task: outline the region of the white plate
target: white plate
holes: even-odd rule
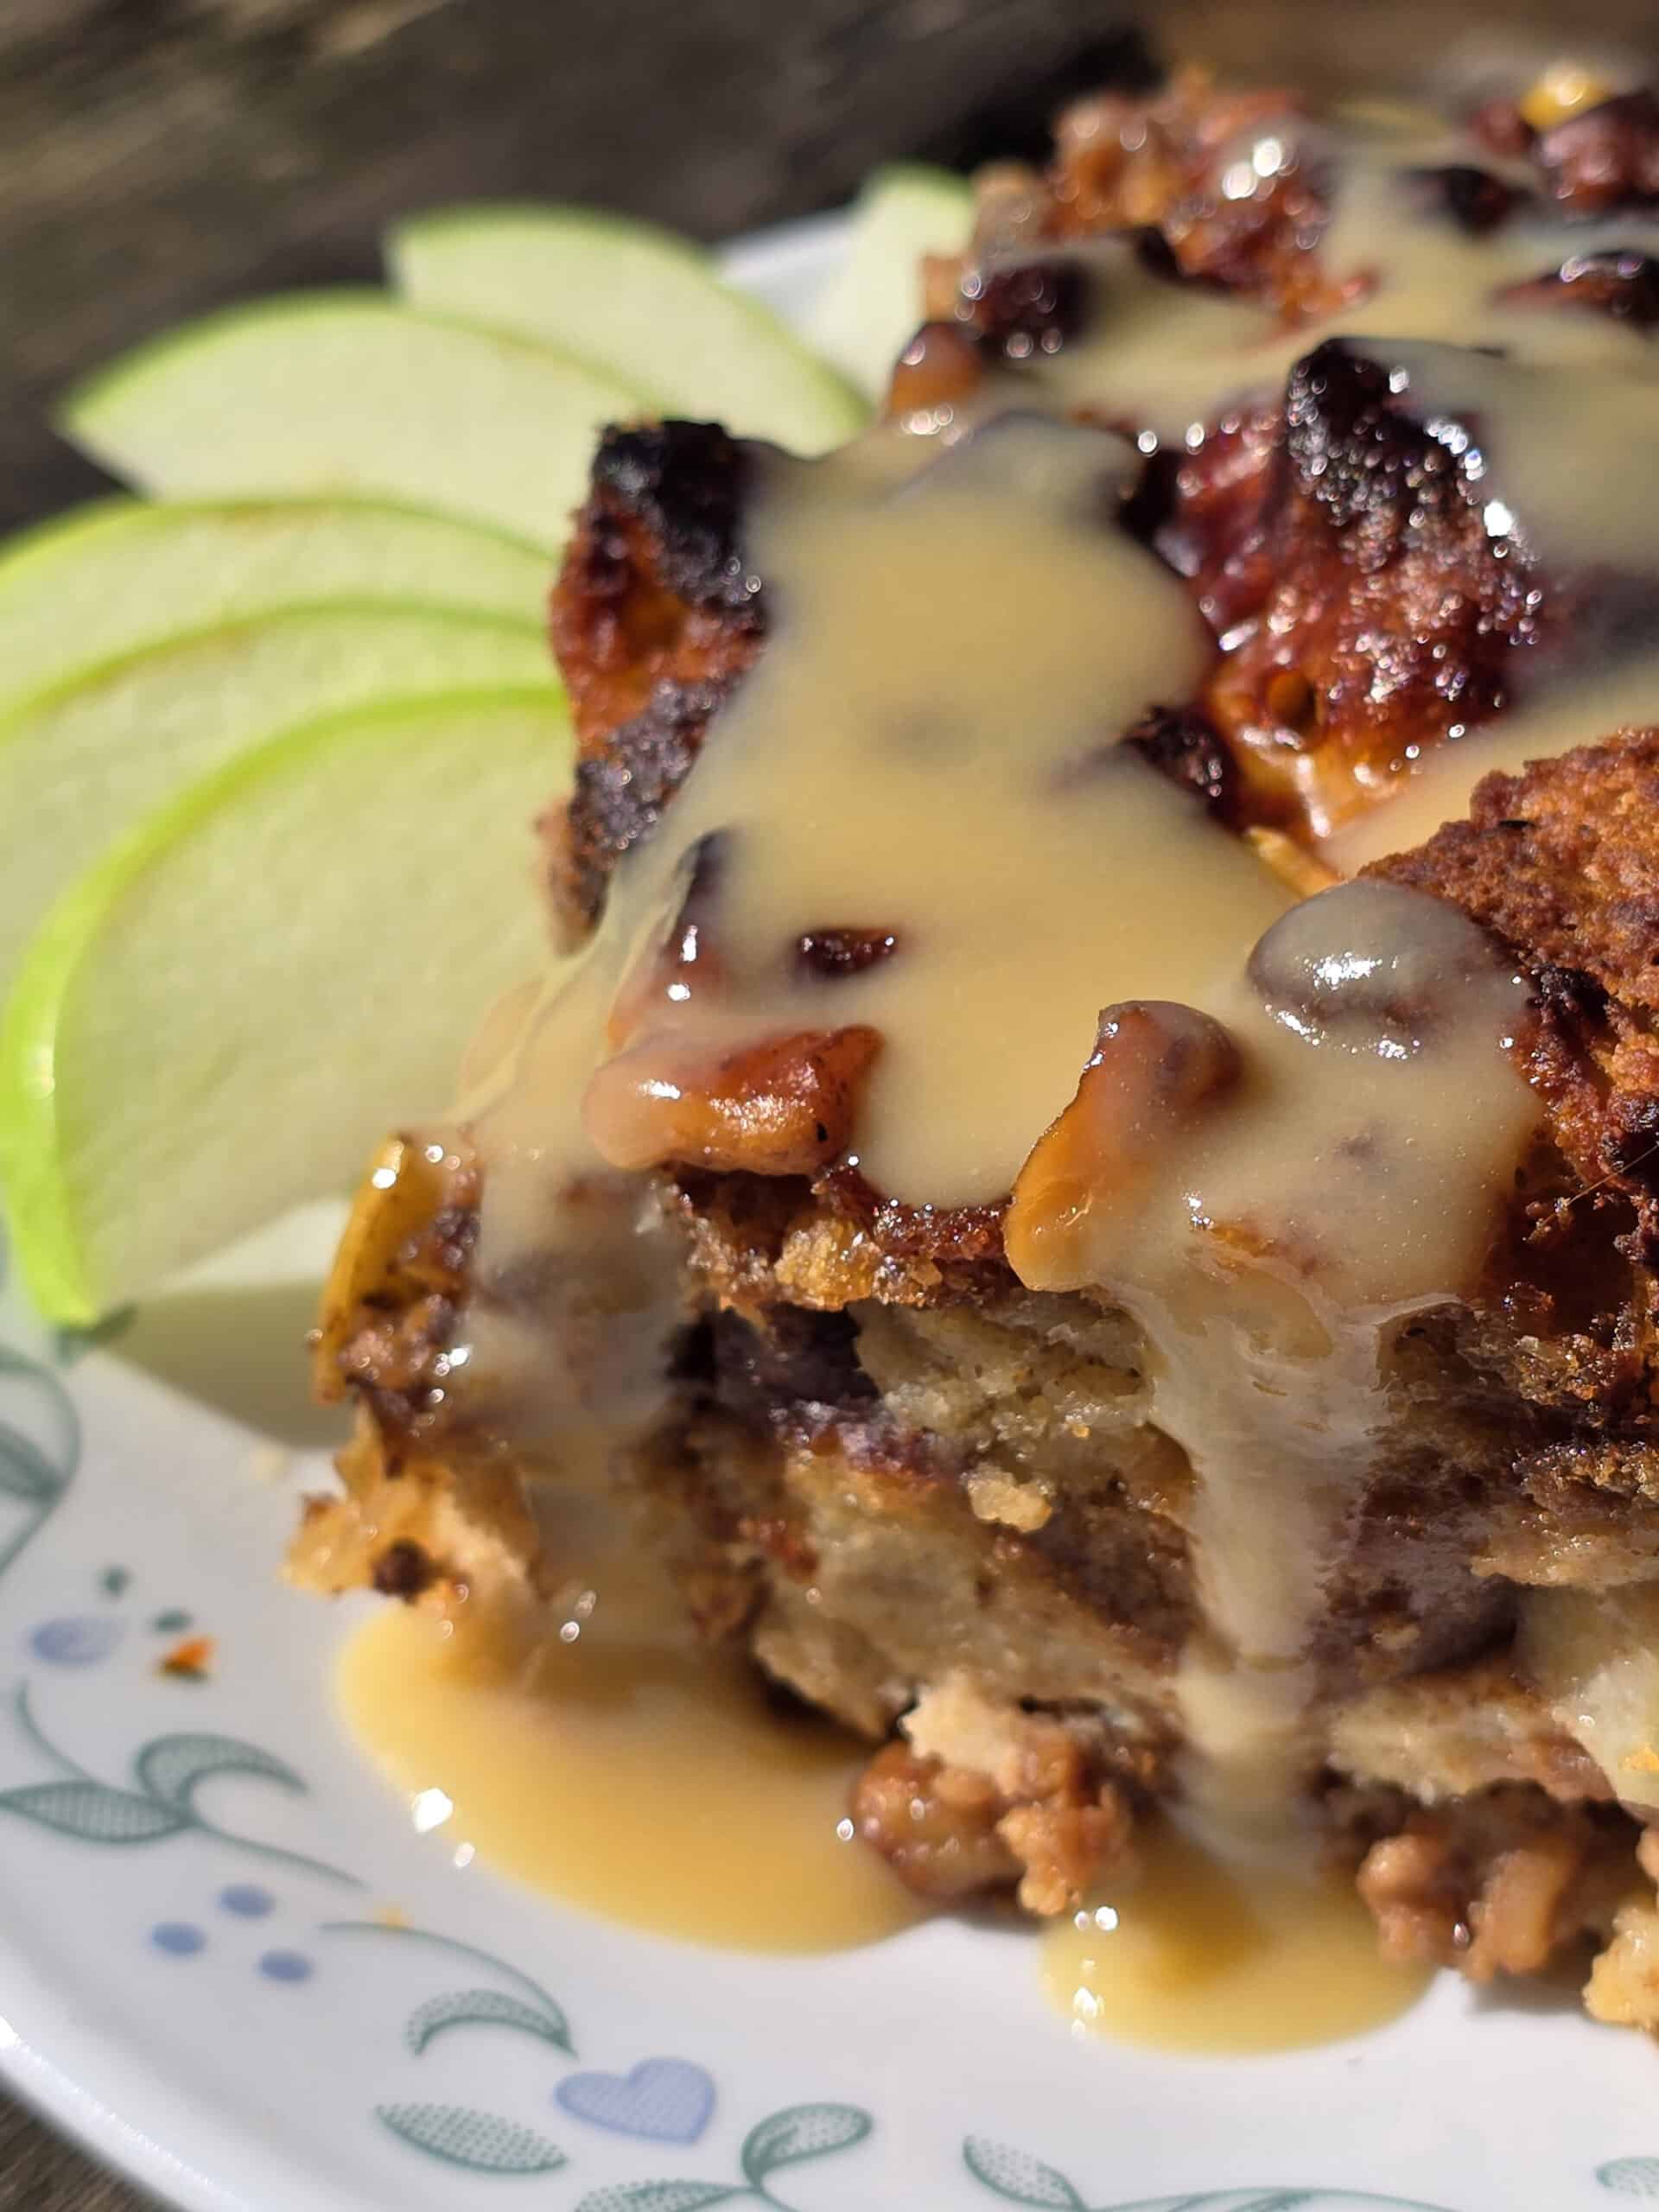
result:
[[[298,1411],[291,1352],[307,1318],[306,1263],[290,1236],[243,1267],[243,1286],[161,1299],[105,1349],[49,1344],[14,1299],[0,1311],[0,2062],[12,2085],[112,2162],[192,2212],[459,2212],[520,2203],[561,2212],[680,2212],[746,2200],[785,2212],[993,2212],[1007,2202],[1066,2212],[1329,2212],[1412,2205],[1447,2212],[1613,2212],[1610,2194],[1659,2200],[1659,2056],[1643,2037],[1592,2028],[1553,1999],[1483,1999],[1447,1977],[1412,2014],[1367,2038],[1276,2058],[1179,2059],[1073,2037],[1040,1998],[1030,1940],[937,1921],[863,1953],[788,1960],[721,1954],[601,1923],[454,1860],[346,1744],[331,1708],[331,1665],[358,1605],[327,1610],[274,1579],[297,1497],[322,1470],[318,1419]],[[835,257],[836,228],[817,223],[752,243],[732,256],[742,278],[796,314]],[[187,1629],[219,1640],[206,1681],[163,1676],[157,1662]]]

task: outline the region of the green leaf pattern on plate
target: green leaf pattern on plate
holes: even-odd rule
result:
[[[1596,2178],[1605,2190],[1635,2198],[1659,2202],[1659,2157],[1630,2157],[1604,2163],[1596,2169]]]
[[[531,2034],[574,2057],[575,2054],[569,2024],[562,2007],[537,1982],[505,1961],[481,1949],[430,1931],[391,1921],[353,1921],[325,1923],[317,1932],[325,1936],[369,1936],[432,1949],[487,1967],[514,1984],[524,1995],[511,1999],[499,1993],[469,1988],[427,2000],[410,2015],[404,2031],[408,2048],[417,2056],[444,2028],[470,2024],[503,2025]]]
[[[95,1844],[127,1845],[155,1841],[186,1830],[192,1823],[169,1808],[143,1796],[90,1780],[70,1780],[32,1785],[0,1793],[0,1807],[47,1828]]]
[[[554,2171],[566,2163],[563,2152],[537,2132],[500,2117],[466,2107],[429,2103],[398,2103],[376,2107],[376,2115],[388,2130],[410,2146],[452,2165],[480,2173],[521,2176]]]
[[[111,1785],[89,1772],[55,1745],[35,1719],[27,1682],[19,1686],[13,1700],[14,1719],[26,1740],[70,1779],[0,1789],[0,1811],[91,1844],[118,1847],[154,1842],[188,1831],[206,1834],[242,1852],[285,1864],[333,1881],[360,1887],[358,1878],[323,1861],[224,1829],[207,1819],[194,1807],[194,1789],[209,1776],[231,1773],[276,1781],[294,1792],[303,1792],[304,1783],[286,1764],[242,1740],[220,1735],[168,1735],[142,1746],[131,1762],[136,1790]]]
[[[136,1777],[149,1795],[162,1803],[175,1808],[186,1821],[194,1821],[194,1794],[199,1783],[213,1775],[232,1773],[264,1777],[295,1792],[302,1792],[304,1786],[299,1776],[283,1762],[251,1745],[223,1735],[194,1733],[170,1735],[152,1740],[139,1751],[134,1762]]]
[[[762,2190],[766,2177],[779,2167],[823,2156],[853,2145],[870,2133],[873,2123],[868,2112],[843,2104],[810,2104],[791,2107],[772,2114],[753,2128],[741,2146],[741,2161],[745,2176],[754,2189]]]
[[[588,2193],[579,2202],[575,2212],[693,2212],[750,2192],[734,2184],[687,2181],[649,2182],[610,2185]]]
[[[55,1501],[63,1485],[63,1475],[30,1437],[7,1423],[0,1422],[0,1491],[29,1505],[48,1505]]]
[[[783,2212],[791,2210],[768,2187],[768,2177],[781,2168],[829,2156],[862,2141],[873,2131],[873,2119],[862,2107],[825,2102],[791,2106],[768,2115],[749,2130],[739,2153],[744,2180],[724,2183],[670,2179],[610,2185],[584,2196],[575,2212],[690,2212],[723,2201],[752,2198]]]
[[[1099,2205],[1093,2212],[1297,2212],[1298,2207],[1320,2212],[1320,2208],[1374,2207],[1374,2212],[1444,2212],[1444,2208],[1338,2187],[1280,2187],[1263,2189],[1236,2188]],[[986,2188],[1007,2201],[1051,2212],[1090,2212],[1089,2202],[1064,2173],[1025,2151],[982,2137],[969,2135],[963,2144],[963,2158],[969,2171]]]
[[[405,2040],[412,2055],[420,2056],[436,2036],[461,2025],[495,2025],[526,2033],[569,2051],[569,2042],[561,2027],[543,2011],[508,1993],[486,1988],[451,1992],[427,2000],[411,2012],[405,2029]]]
[[[1049,2212],[1083,2212],[1084,2202],[1066,2177],[1052,2167],[1021,2150],[971,2136],[963,2142],[963,2158],[969,2171],[989,2190],[1010,2201],[1029,2206],[1049,2209]]]

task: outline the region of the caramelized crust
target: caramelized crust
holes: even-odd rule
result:
[[[469,1286],[478,1232],[481,1177],[471,1154],[427,1147],[411,1137],[394,1137],[383,1146],[354,1205],[327,1286],[315,1344],[314,1386],[320,1400],[334,1403],[349,1391],[370,1411],[391,1456],[431,1422],[434,1363],[453,1338],[456,1318]]]
[[[1220,93],[1203,73],[1187,70],[1150,101],[1110,94],[1077,104],[1059,118],[1054,160],[1043,182],[1031,229],[1035,235],[1063,241],[1127,227],[1155,226],[1183,273],[1236,289],[1267,294],[1293,318],[1332,304],[1306,244],[1322,224],[1326,212],[1321,179],[1304,168],[1286,167],[1265,191],[1229,197],[1221,184],[1231,149],[1244,135],[1279,124],[1293,143],[1301,119],[1299,103],[1281,91]],[[986,228],[995,226],[994,203]]]
[[[1219,428],[1191,453],[1154,458],[1125,518],[1188,582],[1218,645],[1215,665],[1198,698],[1153,702],[1128,739],[1155,767],[1194,791],[1229,824],[1319,836],[1377,800],[1423,750],[1507,703],[1516,653],[1535,654],[1566,624],[1571,607],[1511,545],[1493,545],[1465,460],[1414,416],[1376,364],[1339,342],[1326,342],[1294,368],[1281,402]],[[652,432],[610,433],[555,599],[555,637],[577,714],[581,756],[568,818],[550,824],[566,906],[591,922],[614,861],[653,826],[695,760],[710,717],[762,647],[766,620],[765,584],[744,572],[741,545],[743,449],[694,425],[669,423]],[[621,466],[638,444],[649,460]]]
[[[1529,1071],[1549,1105],[1551,1130],[1593,1208],[1622,1205],[1633,1219],[1619,1246],[1643,1273],[1630,1323],[1645,1334],[1652,1309],[1645,1273],[1659,1258],[1659,1042],[1653,1034],[1659,991],[1659,733],[1649,729],[1530,765],[1521,775],[1490,775],[1476,787],[1467,819],[1446,824],[1421,849],[1379,861],[1369,872],[1451,899],[1511,945],[1538,980],[1541,1020]],[[1561,1233],[1553,1208],[1539,1218],[1541,1231]],[[1583,1202],[1569,1194],[1560,1205],[1570,1210]]]
[[[741,540],[741,510],[753,467],[750,451],[716,426],[671,421],[653,426],[605,430],[594,463],[591,493],[582,509],[551,602],[551,641],[570,696],[579,749],[575,791],[567,808],[548,823],[556,897],[578,925],[591,922],[601,900],[603,881],[620,855],[651,829],[695,760],[709,720],[752,663],[767,625],[764,590],[746,563]]]
[[[1236,640],[1211,675],[1203,703],[1238,761],[1243,817],[1321,834],[1376,800],[1414,758],[1457,727],[1490,716],[1507,702],[1513,657],[1548,636],[1547,601],[1532,564],[1496,550],[1482,519],[1482,501],[1450,442],[1432,434],[1390,389],[1387,370],[1338,340],[1323,344],[1292,371],[1281,411],[1212,439],[1173,469],[1166,512],[1153,524],[1153,541],[1188,575],[1217,637]]]
[[[1339,344],[1325,344],[1294,370],[1283,403],[1205,441],[1196,454],[1149,471],[1127,518],[1189,582],[1213,632],[1228,639],[1198,701],[1154,703],[1125,741],[1232,827],[1287,831],[1294,842],[1369,804],[1419,749],[1504,702],[1512,658],[1548,634],[1551,601],[1526,561],[1496,553],[1459,457],[1411,415],[1377,365]],[[615,858],[650,830],[691,764],[711,707],[763,646],[765,589],[740,591],[743,453],[696,426],[669,423],[651,433],[609,435],[556,600],[558,634],[585,747],[563,847],[582,910],[591,916]],[[772,1218],[770,1268],[786,1247],[788,1293],[825,1306],[872,1294],[945,1295],[963,1269],[1001,1261],[1001,1207],[908,1207],[873,1191],[856,1170],[836,1166],[837,1115],[803,1109],[789,1145],[773,1148],[772,1175],[811,1178],[810,1192],[736,1202],[752,1224],[758,1207]],[[757,1164],[724,1137],[744,1119],[724,1077],[695,1102],[696,1123],[642,1134],[629,1155],[717,1167]],[[752,1239],[721,1260],[720,1227],[699,1229],[712,1279],[737,1281],[755,1269]],[[779,1086],[756,1065],[750,1121],[785,1121]],[[660,673],[689,653],[726,673],[682,683]],[[608,534],[620,536],[629,554],[609,564],[595,555]],[[620,1061],[605,1071],[607,1095],[626,1084]],[[850,1092],[840,1080],[820,1088],[843,1105]]]

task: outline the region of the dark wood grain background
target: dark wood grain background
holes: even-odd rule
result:
[[[1452,75],[1508,74],[1564,43],[1578,53],[1654,36],[1652,0],[1571,5],[1528,0],[1454,14],[1439,0],[1289,0],[1267,7],[1226,0],[0,0],[0,528],[24,521],[100,488],[101,479],[54,439],[47,410],[62,385],[126,343],[208,306],[286,285],[373,277],[378,231],[391,215],[447,198],[521,194],[594,200],[663,219],[709,238],[837,203],[877,161],[910,155],[963,166],[992,153],[1036,149],[1050,111],[1068,92],[1145,67],[1149,48],[1211,57],[1226,74],[1402,90]],[[0,2212],[130,2212],[140,2201],[0,2099]]]
[[[0,405],[0,520],[13,521],[59,504],[97,484],[44,426],[48,401],[67,378],[132,339],[207,306],[271,288],[376,276],[378,230],[393,213],[451,197],[535,194],[598,200],[714,237],[844,200],[874,162],[897,152],[966,162],[1010,137],[1033,142],[1059,93],[1123,65],[1128,42],[1111,29],[1112,10],[1037,0],[610,0],[579,6],[552,0],[0,0],[0,301],[6,359]]]

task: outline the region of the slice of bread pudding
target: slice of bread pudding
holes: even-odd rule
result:
[[[896,370],[887,421],[844,452],[810,464],[673,421],[607,432],[552,606],[580,741],[575,785],[545,824],[562,951],[478,1054],[453,1124],[394,1140],[359,1202],[321,1332],[322,1387],[359,1401],[342,1497],[314,1506],[294,1554],[301,1578],[438,1605],[533,1605],[567,1568],[537,1501],[598,1471],[628,1493],[702,1627],[871,1741],[853,1816],[910,1884],[941,1898],[1007,1888],[1039,1915],[1071,1908],[1156,1801],[1231,1849],[1317,1837],[1350,1860],[1391,1953],[1522,1974],[1588,1937],[1599,2016],[1659,2024],[1659,1926],[1645,1820],[1659,1805],[1659,1461],[1652,1444],[1659,1222],[1659,518],[1656,514],[1659,105],[1634,90],[1576,109],[1334,118],[1185,79],[1150,102],[1102,98],[1062,118],[1051,168],[988,172],[969,256],[925,270],[926,320]]]

